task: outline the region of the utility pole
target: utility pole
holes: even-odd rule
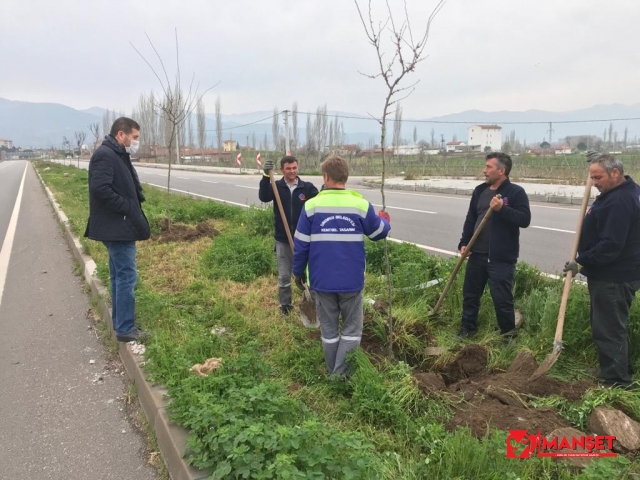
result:
[[[444,136],[445,135],[441,134],[441,149],[443,149],[444,151],[445,145]]]
[[[549,144],[552,144],[552,136],[554,132],[552,125],[552,122],[549,122],[549,130],[548,128],[549,136]]]
[[[289,130],[289,125],[288,116],[289,110],[284,110],[284,114],[285,134],[285,145],[286,155],[291,155],[290,147]]]

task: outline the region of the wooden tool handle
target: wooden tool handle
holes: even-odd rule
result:
[[[577,254],[581,234],[582,226],[590,197],[592,182],[589,174],[586,184],[576,228],[576,231],[570,257],[571,262],[575,261]],[[570,271],[566,272],[566,273],[561,301],[558,316],[556,331],[554,338],[555,342],[561,342],[562,340],[564,322],[569,294],[573,277],[573,273]]]
[[[283,208],[282,203],[276,183],[274,177],[273,170],[269,170],[269,176],[276,203],[278,207],[285,230],[292,253],[294,249],[294,245],[291,233],[285,213]]]
[[[450,289],[455,278],[465,259],[470,255],[471,249],[481,232],[492,215],[493,210],[490,207],[485,214],[481,222],[465,248],[465,250],[461,255],[445,287],[440,297],[433,310],[433,314],[437,313],[443,304],[444,300]],[[501,195],[497,195],[498,198],[501,198]]]

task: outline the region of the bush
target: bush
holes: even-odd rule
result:
[[[250,236],[238,233],[216,237],[213,241],[211,247],[203,256],[203,266],[206,276],[212,279],[227,279],[243,283],[247,283],[261,276],[272,274],[276,272],[273,250],[273,240],[269,238]]]
[[[214,470],[211,478],[376,478],[378,467],[372,444],[360,433],[336,430],[322,423],[309,413],[301,402],[289,396],[283,386],[267,377],[268,372],[254,369],[256,365],[264,365],[264,360],[254,353],[227,359],[222,368],[204,379],[192,376],[171,392],[174,399],[169,407],[173,418],[191,430],[191,434],[187,443],[190,463],[200,468]]]
[[[246,227],[248,234],[254,236],[259,236],[271,238],[274,236],[274,217],[272,209],[266,209],[251,207],[243,213],[245,213],[243,221]]]

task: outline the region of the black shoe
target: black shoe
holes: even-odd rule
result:
[[[507,346],[511,343],[511,341],[515,339],[518,335],[518,334],[517,330],[512,330],[512,331],[502,334],[501,333],[502,341],[502,345],[506,347]]]
[[[281,305],[280,308],[281,314],[285,316],[287,316],[290,314],[294,307],[290,305]]]
[[[148,339],[148,335],[146,332],[142,331],[136,328],[131,332],[126,334],[120,335],[116,335],[117,340],[120,342],[131,342],[133,341],[141,343]]]
[[[468,330],[463,327],[462,326],[454,338],[457,340],[464,340],[473,338],[476,335],[477,331],[475,330]]]
[[[634,392],[639,390],[639,387],[637,383],[625,384],[620,384],[622,383],[604,381],[602,384],[602,388],[613,389],[620,389]]]

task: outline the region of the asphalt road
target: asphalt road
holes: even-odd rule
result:
[[[128,390],[124,378],[109,360],[86,315],[89,305],[81,279],[74,274],[72,256],[53,216],[53,211],[31,166],[25,161],[0,162],[0,279],[6,279],[4,292],[0,291],[0,479],[49,480],[122,479],[146,480],[156,478],[155,470],[146,464],[143,439],[125,417],[124,395]],[[17,218],[13,213],[17,198],[20,203]],[[14,248],[8,249],[12,238]]]
[[[415,243],[431,253],[454,255],[458,244],[469,203],[470,197],[387,190],[385,194],[387,207],[392,219],[392,238]],[[558,273],[570,255],[579,208],[571,206],[552,206],[548,204],[532,203],[532,222],[530,227],[521,231],[521,248],[520,259],[536,266],[546,273]],[[172,174],[171,187],[177,190],[201,195],[242,205],[261,205],[258,198],[259,176],[215,174],[174,170]],[[166,187],[167,172],[156,168],[136,167],[142,182]],[[377,207],[383,205],[380,190],[357,185],[359,178],[351,178],[348,186],[356,190]],[[321,187],[322,181],[320,177],[301,177]]]
[[[392,222],[391,238],[416,243],[431,254],[454,255],[459,241],[470,198],[466,196],[422,193],[403,191],[387,190],[385,194],[387,206]],[[579,209],[576,205],[557,206],[535,202],[531,204],[532,216],[531,227],[521,230],[521,244],[520,259],[538,268],[545,273],[558,274],[570,254]],[[258,196],[259,175],[238,175],[172,170],[170,187],[177,192],[190,193],[243,206],[254,205],[261,206]],[[155,186],[166,187],[167,173],[165,169],[136,166],[141,181]],[[356,185],[362,177],[352,177],[347,186],[358,191],[378,208],[382,204],[380,190]],[[322,181],[321,177],[301,177],[321,187]],[[80,167],[87,168],[89,162],[83,161]]]

